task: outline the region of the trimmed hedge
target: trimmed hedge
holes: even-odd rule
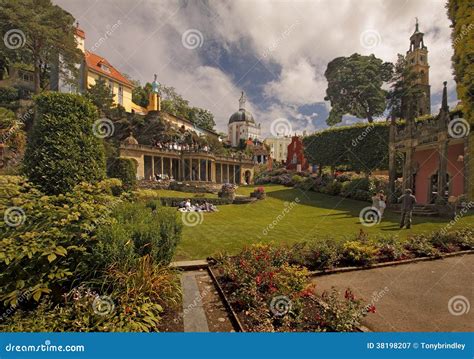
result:
[[[359,124],[351,126],[332,128],[303,138],[303,142],[305,150],[305,155],[310,163],[326,166],[347,166],[348,170],[368,172],[378,169],[388,169],[388,152],[389,124],[386,122],[378,122],[371,124]]]
[[[96,107],[81,95],[47,92],[36,97],[35,101],[38,113],[38,117],[35,121],[32,132],[29,138],[24,160],[24,171],[30,181],[36,185],[44,192],[48,194],[55,194],[64,193],[72,190],[74,186],[82,182],[97,182],[105,177],[105,157],[102,139],[95,136],[93,131],[94,123],[98,116]]]
[[[107,167],[107,173],[108,177],[121,179],[124,189],[132,189],[136,188],[137,183],[136,174],[136,163],[134,160],[126,158],[113,158],[112,160],[111,158]]]

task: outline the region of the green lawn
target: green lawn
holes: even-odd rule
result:
[[[203,222],[193,227],[184,227],[182,240],[178,247],[175,260],[192,259],[202,259],[221,251],[235,253],[246,245],[260,242],[267,243],[293,243],[308,240],[315,237],[332,236],[339,239],[343,239],[358,233],[360,229],[374,234],[387,235],[397,234],[404,238],[410,233],[430,232],[437,229],[441,229],[448,221],[444,219],[423,217],[414,217],[412,229],[398,230],[399,215],[387,211],[382,222],[378,225],[371,227],[363,226],[359,221],[359,212],[370,203],[344,199],[340,197],[324,195],[310,191],[306,192],[300,190],[277,185],[264,185],[268,197],[253,204],[220,206],[218,213],[203,213]],[[455,226],[459,227],[474,223],[474,214],[462,218]],[[238,193],[248,195],[255,187],[239,187]],[[293,206],[289,203],[294,202],[298,197],[299,203]],[[274,220],[277,224],[272,228],[268,227]],[[168,195],[168,191],[164,191],[162,195]],[[287,207],[287,215],[282,211]],[[182,193],[183,197],[189,196]]]

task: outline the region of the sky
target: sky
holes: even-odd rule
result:
[[[417,16],[429,54],[432,114],[439,112],[443,80],[448,82],[448,99],[451,105],[457,103],[450,59],[452,55],[449,21],[445,9],[445,0],[287,0],[206,0],[52,0],[76,18],[86,35],[86,48],[104,57],[119,70],[144,84],[153,81],[153,75],[157,73],[159,82],[175,88],[191,105],[208,109],[214,114],[217,131],[227,132],[228,118],[237,110],[241,91],[245,91],[247,98],[246,108],[252,112],[256,122],[261,124],[264,137],[274,135],[277,128],[288,134],[316,131],[325,128],[330,106],[324,99],[327,84],[324,75],[328,62],[339,56],[349,56],[355,52],[365,55],[374,54],[385,61],[395,62],[398,53],[405,54],[409,47],[409,37],[413,33]],[[344,116],[343,125],[361,121],[350,116]]]

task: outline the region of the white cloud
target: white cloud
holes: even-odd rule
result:
[[[254,104],[250,95],[247,107],[253,110],[256,118],[266,129],[274,118],[289,117],[295,122],[293,128],[313,130],[315,119],[308,119],[298,111],[297,106],[323,101],[326,88],[324,73],[328,62],[339,56],[347,56],[355,52],[366,54],[372,53],[386,61],[395,61],[397,53],[405,54],[409,46],[409,37],[413,33],[415,17],[419,17],[421,31],[425,32],[425,43],[429,49],[430,75],[433,95],[441,93],[443,80],[447,80],[450,91],[455,90],[451,67],[450,27],[445,8],[445,0],[352,0],[284,1],[262,0],[234,0],[230,2],[211,0],[205,2],[162,0],[132,2],[128,0],[104,0],[100,1],[52,0],[77,17],[86,33],[86,47],[91,47],[105,32],[107,24],[115,24],[119,18],[123,24],[97,51],[118,68],[144,83],[153,79],[153,74],[157,72],[159,81],[174,87],[194,105],[207,108],[214,113],[219,130],[225,130],[229,116],[236,110],[242,84],[256,84],[255,91],[263,91],[266,96],[266,105]],[[219,60],[224,54],[239,59],[243,53],[252,55],[273,71],[275,75],[263,85],[249,75],[244,78],[235,78],[231,71],[222,69]],[[198,29],[203,35],[204,46],[191,51],[181,45],[181,34],[188,29]],[[365,30],[375,30],[380,36],[375,47],[368,49],[361,44],[360,37]],[[214,64],[204,60],[204,51],[212,51]],[[208,47],[209,43],[217,43],[218,47]],[[256,62],[246,64],[250,69]],[[323,123],[321,116],[316,121]]]

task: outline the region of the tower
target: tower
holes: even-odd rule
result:
[[[419,29],[418,19],[416,17],[416,25],[414,33],[410,36],[410,47],[406,54],[406,59],[409,65],[418,76],[416,82],[422,92],[422,96],[419,98],[415,107],[415,117],[423,115],[430,114],[431,110],[430,95],[429,72],[428,57],[428,50],[424,43],[423,37],[424,35]]]

